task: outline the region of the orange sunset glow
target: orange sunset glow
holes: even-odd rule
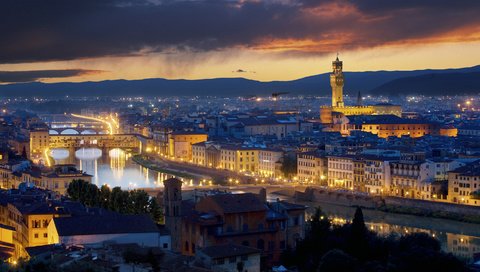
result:
[[[271,1],[186,1],[137,1],[123,6],[112,0],[97,7],[95,1],[78,2],[70,7],[59,2],[57,10],[65,9],[62,23],[51,17],[55,11],[36,3],[23,7],[26,11],[17,15],[23,23],[9,26],[17,31],[8,31],[0,45],[0,73],[11,75],[22,72],[64,70],[70,73],[45,73],[24,79],[0,79],[3,84],[28,81],[57,82],[101,81],[110,79],[177,78],[193,79],[227,77],[241,77],[263,81],[289,80],[330,71],[327,63],[337,52],[348,61],[345,71],[438,69],[474,66],[480,64],[480,29],[475,11],[477,3],[473,1],[462,1],[454,6],[443,2],[433,6],[423,3],[414,4],[398,1],[377,3],[373,1],[305,1],[299,0]],[[16,4],[8,4],[2,10],[22,8]],[[30,8],[33,16],[25,19]],[[2,20],[8,20],[8,11]]]

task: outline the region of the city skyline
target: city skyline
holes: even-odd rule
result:
[[[55,82],[74,81],[98,81],[111,79],[176,78],[194,79],[228,77],[242,77],[263,81],[296,79],[315,74],[330,72],[329,62],[339,51],[341,59],[348,60],[347,71],[404,70],[457,68],[480,65],[480,56],[476,53],[480,47],[480,31],[475,13],[479,4],[474,1],[462,1],[453,6],[447,0],[430,5],[428,0],[420,3],[407,1],[382,3],[373,2],[327,1],[318,3],[311,1],[112,1],[100,2],[94,1],[79,1],[42,3],[18,1],[2,3],[1,23],[4,35],[0,47],[0,82],[4,84],[29,81]],[[20,71],[37,71],[34,73],[24,73]]]

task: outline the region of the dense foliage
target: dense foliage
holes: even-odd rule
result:
[[[284,157],[281,167],[281,170],[284,176],[288,178],[290,178],[293,176],[297,174],[297,160],[296,155],[288,154]]]
[[[163,219],[161,207],[159,205],[155,197],[150,197],[145,191],[141,190],[124,191],[119,187],[115,187],[111,190],[107,185],[103,185],[99,188],[94,184],[81,180],[74,180],[69,185],[67,192],[70,198],[75,201],[78,201],[88,207],[99,207],[125,214],[149,214],[155,222],[159,223]]]
[[[471,192],[471,197],[474,199],[480,199],[480,190],[478,190],[476,191],[472,193]]]
[[[368,231],[364,223],[362,210],[357,207],[352,223],[341,226],[332,226],[328,218],[322,212],[318,207],[316,211],[309,221],[305,239],[298,242],[296,250],[289,249],[283,256],[284,264],[291,267],[296,267],[301,271],[340,271],[344,272],[355,271],[436,271],[466,271],[465,264],[451,254],[441,251],[439,242],[425,233],[416,233],[399,237],[393,236],[381,237],[372,232]]]

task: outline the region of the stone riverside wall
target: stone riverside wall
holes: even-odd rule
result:
[[[416,199],[412,199],[393,197],[388,197],[370,196],[348,192],[343,192],[331,191],[326,189],[312,188],[308,188],[303,192],[296,191],[295,198],[300,201],[320,202],[346,206],[358,206],[366,208],[379,208],[384,206],[389,207],[413,208],[417,210],[424,210],[427,212],[443,212],[460,214],[465,215],[480,216],[480,207],[476,207],[467,205],[463,205],[441,202],[436,202]]]
[[[358,206],[366,208],[375,208],[382,205],[384,203],[380,197],[374,197],[365,195],[357,194],[350,192],[340,192],[321,189],[312,188],[308,188],[303,192],[296,192],[295,198],[301,201],[320,202],[348,206]]]
[[[456,213],[466,215],[471,215],[480,216],[480,207],[465,205],[456,204],[441,202],[437,202],[415,199],[410,199],[394,197],[385,197],[383,200],[386,206],[396,206],[413,208],[420,209],[424,209],[430,211],[439,211],[452,213]]]

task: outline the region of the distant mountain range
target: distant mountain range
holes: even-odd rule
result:
[[[325,96],[330,95],[329,73],[325,73],[290,81],[279,81],[263,82],[241,78],[222,78],[195,80],[171,80],[159,78],[136,80],[111,80],[96,82],[64,83],[43,83],[37,82],[0,85],[0,97],[29,97],[34,96],[43,97],[80,96],[130,96],[134,95],[149,96],[230,96],[269,95],[273,92],[288,92],[293,95],[316,95]],[[364,94],[384,95],[388,96],[414,94],[436,95],[455,94],[480,94],[480,66],[456,69],[432,70],[394,71],[355,72],[345,72],[345,93],[353,95],[360,91]]]

